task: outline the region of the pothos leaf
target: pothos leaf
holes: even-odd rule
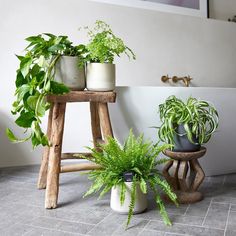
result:
[[[6,130],[6,134],[8,138],[11,142],[16,143],[24,142],[30,139],[32,137],[30,136],[24,139],[18,139],[14,134],[8,127]]]
[[[71,90],[68,87],[61,83],[59,83],[55,81],[51,81],[50,86],[50,93],[57,95],[65,94],[69,92]]]
[[[35,119],[34,114],[31,112],[25,112],[27,113],[22,113],[16,120],[15,122],[18,126],[26,128],[30,128],[32,123]]]

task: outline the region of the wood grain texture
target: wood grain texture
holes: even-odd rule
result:
[[[62,153],[61,158],[61,160],[76,159],[82,159],[84,158],[80,157],[81,155],[87,157],[87,158],[92,157],[92,154],[90,153],[84,152],[80,152],[82,153]]]
[[[183,191],[188,191],[189,188],[187,183],[186,176],[187,178],[188,167],[188,163],[185,161],[181,161],[179,164],[178,178],[179,184],[179,188]]]
[[[90,107],[91,121],[91,125],[93,140],[94,147],[97,147],[97,145],[99,142],[99,140],[103,141],[102,139],[102,135],[101,130],[100,121],[98,113],[98,103],[94,102],[90,102]]]
[[[64,127],[64,123],[65,113],[66,103],[55,103],[53,107],[52,121],[51,140],[51,145],[49,155],[48,170],[47,179],[47,183],[45,201],[45,208],[55,208],[57,207],[57,203],[59,186],[59,179],[60,167],[61,155],[62,143]]]
[[[83,91],[71,91],[67,94],[63,95],[48,95],[47,97],[47,101],[52,102],[62,103],[69,102],[93,102],[110,103],[114,103],[116,100],[116,93],[114,92],[101,92]]]
[[[43,153],[42,160],[39,173],[38,181],[37,185],[38,189],[44,189],[46,188],[47,176],[48,163],[49,153],[50,148],[47,146],[45,147],[44,148]],[[48,117],[47,132],[47,136],[50,141],[51,138],[51,134],[52,122],[53,104],[54,103],[52,103],[50,108]]]
[[[197,158],[202,157],[206,152],[206,148],[202,147],[200,151],[196,152],[175,152],[168,150],[165,151],[164,154],[172,159],[172,160],[167,163],[163,170],[163,175],[171,186],[176,194],[179,202],[185,204],[192,203],[203,200],[203,194],[197,191],[203,181],[205,176],[204,172],[199,163]],[[188,172],[190,168],[190,174],[188,178]]]
[[[94,163],[80,163],[78,164],[65,165],[61,166],[60,171],[62,173],[68,172],[83,171],[92,170],[99,169],[102,167]]]
[[[205,174],[199,163],[197,159],[195,159],[190,161],[191,165],[191,167],[195,173],[195,177],[192,183],[191,190],[193,191],[197,191],[199,187],[203,181],[205,177]]]
[[[202,148],[198,151],[194,152],[175,152],[170,150],[166,150],[165,149],[164,154],[173,159],[176,160],[184,161],[188,161],[193,159],[197,159],[205,155],[206,151],[206,148],[204,147],[200,147]]]
[[[103,138],[105,141],[106,143],[108,136],[113,137],[113,133],[110,118],[108,108],[108,104],[106,103],[98,103],[98,113],[100,121],[101,129],[102,130]]]

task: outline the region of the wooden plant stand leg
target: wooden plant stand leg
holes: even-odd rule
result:
[[[103,137],[106,143],[108,136],[113,137],[113,133],[111,123],[109,114],[108,105],[107,103],[98,103],[98,113],[100,121]]]
[[[199,187],[203,181],[205,177],[205,174],[199,163],[197,159],[195,159],[190,161],[190,165],[193,172],[194,170],[195,174],[195,177],[192,183],[191,188],[192,191],[197,191]]]
[[[47,176],[48,163],[49,153],[50,147],[46,146],[47,147],[44,147],[42,159],[41,165],[39,173],[38,181],[37,185],[38,189],[44,189],[46,188]],[[47,136],[50,142],[51,137],[52,119],[53,108],[53,104],[52,102],[49,112],[48,119],[47,132]]]
[[[48,209],[57,207],[57,203],[59,187],[59,183],[60,163],[61,157],[62,143],[64,127],[64,123],[65,113],[66,103],[55,103],[53,107],[52,121],[51,140],[51,145],[49,155],[48,167],[47,182],[46,190],[45,203],[45,208],[49,208]]]
[[[98,104],[95,102],[90,102],[90,106],[91,120],[91,124],[93,140],[94,148],[96,148],[98,143],[101,143],[102,141],[102,136],[101,132],[100,121],[98,113]]]
[[[178,177],[179,185],[180,190],[185,192],[188,191],[189,188],[188,187],[186,177],[187,177],[188,167],[188,163],[185,161],[180,161],[179,169],[178,173]]]
[[[169,184],[174,190],[177,190],[176,180],[175,177],[174,177],[169,174],[169,170],[172,168],[174,161],[172,160],[170,160],[165,166],[163,170],[163,175],[166,179]]]

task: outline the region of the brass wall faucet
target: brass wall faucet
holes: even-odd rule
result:
[[[184,85],[187,87],[189,87],[189,85],[192,79],[189,75],[187,76],[181,77],[173,76],[172,78],[167,75],[165,77],[165,75],[161,77],[161,81],[164,82],[168,82],[166,81],[172,80],[173,83],[177,83],[179,81],[183,81]]]

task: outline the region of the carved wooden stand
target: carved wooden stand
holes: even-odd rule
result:
[[[47,97],[47,99],[51,104],[48,120],[47,135],[50,141],[51,146],[44,149],[38,181],[38,188],[41,189],[46,188],[45,204],[45,208],[57,208],[57,203],[59,187],[59,173],[96,169],[100,167],[98,165],[91,163],[84,163],[73,165],[69,165],[61,166],[61,159],[75,159],[80,157],[75,157],[75,153],[66,153],[61,153],[64,127],[64,122],[66,106],[66,102],[90,102],[91,123],[94,147],[96,147],[97,143],[104,143],[107,139],[108,136],[113,136],[112,128],[109,115],[108,107],[108,103],[114,103],[116,99],[116,92],[101,92],[79,91],[73,91],[68,94],[59,96],[52,95]],[[88,156],[92,155],[89,153],[76,153],[77,154],[82,154]]]
[[[164,176],[175,192],[178,198],[178,203],[192,203],[203,200],[203,194],[197,191],[205,176],[204,172],[201,167],[197,159],[203,156],[206,152],[206,147],[201,147],[200,151],[194,152],[175,152],[168,150],[165,151],[164,154],[172,159],[168,162],[164,168],[163,173]],[[190,168],[190,173],[188,177],[188,171]]]

